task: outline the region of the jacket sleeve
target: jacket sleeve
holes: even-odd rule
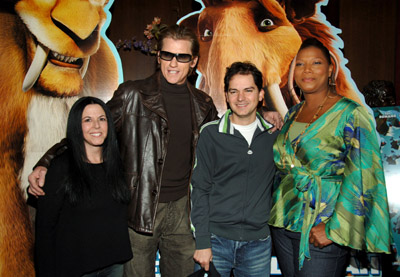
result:
[[[38,198],[38,204],[35,222],[35,261],[37,269],[37,276],[41,277],[44,276],[56,276],[56,251],[55,247],[56,243],[56,229],[60,213],[63,203],[64,195],[63,191],[59,189],[61,184],[60,183],[63,179],[61,176],[65,175],[65,168],[60,163],[54,162],[50,167],[46,176],[46,180],[44,188],[43,188],[47,194]]]
[[[67,145],[67,140],[65,139],[63,139],[48,150],[36,164],[34,167],[35,168],[38,166],[42,166],[48,168],[49,168],[52,160],[56,157],[62,154],[68,148]]]
[[[212,106],[209,118],[208,117],[208,122],[212,121],[217,120],[219,119],[218,114],[218,112],[213,102],[212,102],[211,106],[212,104]]]
[[[343,183],[336,203],[333,215],[326,225],[326,231],[330,239],[341,245],[349,246],[354,249],[365,250],[368,252],[384,252],[389,253],[391,240],[387,196],[385,181],[379,146],[374,125],[370,115],[365,108],[359,106],[352,113],[345,126],[344,137],[347,151],[346,152]]]
[[[196,160],[193,172],[192,181],[192,192],[191,199],[192,203],[191,216],[192,224],[194,225],[195,231],[196,249],[200,249],[211,248],[210,234],[209,229],[209,196],[212,186],[212,177],[213,159],[211,159],[209,154],[211,150],[212,144],[207,142],[209,136],[208,135],[206,129],[203,129],[198,142],[196,150]]]
[[[127,103],[127,92],[129,88],[128,87],[128,83],[122,83],[114,93],[113,97],[107,102],[107,106],[108,106],[111,112],[114,121],[115,129],[116,133],[120,133],[122,125],[125,107]]]

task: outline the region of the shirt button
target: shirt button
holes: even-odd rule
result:
[[[247,152],[248,155],[252,155],[253,153],[253,152],[250,148]]]

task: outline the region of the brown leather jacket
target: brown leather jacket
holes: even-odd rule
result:
[[[154,226],[161,184],[161,179],[166,155],[169,136],[168,119],[160,91],[160,71],[145,80],[123,82],[115,92],[113,97],[107,104],[111,111],[113,116],[126,178],[131,190],[132,198],[129,206],[128,219],[129,226],[139,232],[152,233]],[[191,103],[193,134],[192,139],[192,168],[194,163],[195,149],[198,139],[200,126],[210,121],[218,118],[216,109],[210,96],[192,86],[188,83],[188,87],[191,94]],[[49,150],[37,165],[48,166],[52,158],[65,150],[65,143],[59,143]]]
[[[160,91],[160,72],[146,79],[137,81],[128,81],[120,85],[113,97],[107,104],[110,108],[113,116],[119,143],[121,156],[123,161],[126,179],[132,191],[132,200],[129,206],[129,225],[137,231],[149,233],[153,231],[160,191],[162,174],[166,155],[169,136],[168,119]],[[192,124],[193,128],[192,145],[193,157],[199,134],[199,129],[201,125],[217,118],[217,112],[211,98],[203,92],[195,88],[188,83],[188,87],[191,95]]]

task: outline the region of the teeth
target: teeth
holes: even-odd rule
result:
[[[76,58],[62,55],[56,52],[53,52],[52,50],[52,55],[59,60],[63,62],[71,63],[75,62],[80,58]]]
[[[25,76],[22,87],[23,91],[25,92],[32,88],[35,83],[39,77],[44,66],[45,66],[47,59],[50,50],[39,43],[36,50],[35,55],[29,68]],[[62,62],[69,63],[74,63],[78,62],[80,58],[71,57],[63,55],[53,51],[51,51],[51,56],[58,60]],[[88,67],[89,62],[89,58],[83,58],[83,64],[79,70],[82,79],[85,75]]]
[[[79,72],[82,78],[83,79],[87,71],[89,63],[90,57],[86,57],[88,58],[83,59],[83,64],[79,70]]]
[[[48,52],[49,54],[49,49],[45,47],[38,43],[37,48],[33,60],[25,76],[22,87],[23,91],[25,92],[32,88],[39,76],[47,60]]]

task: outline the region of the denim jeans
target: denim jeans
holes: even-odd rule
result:
[[[165,203],[158,204],[154,229],[152,235],[142,234],[129,229],[133,258],[124,265],[124,276],[129,277],[155,277],[155,262],[157,250],[160,252],[160,264],[159,264],[161,276],[166,277],[185,277],[192,273],[194,268],[194,263],[193,256],[195,248],[193,235],[190,228],[189,215],[188,197],[186,196],[178,200]]]
[[[115,264],[108,267],[83,275],[82,277],[122,277],[123,275],[123,264]]]
[[[349,252],[348,248],[340,246],[334,243],[322,248],[315,247],[314,245],[310,244],[310,253],[311,259],[305,259],[302,270],[299,270],[299,258],[300,233],[288,231],[282,228],[271,228],[272,235],[275,252],[277,256],[279,267],[284,277],[290,277],[294,276],[299,277],[341,277],[345,276],[345,272],[349,261]]]
[[[270,276],[271,246],[271,237],[269,236],[264,239],[249,241],[239,241],[231,240],[212,234],[211,237],[212,253],[213,257],[212,260],[217,270],[221,275],[221,277],[230,277],[232,269],[235,277],[266,277]],[[201,267],[196,264],[197,269]]]

